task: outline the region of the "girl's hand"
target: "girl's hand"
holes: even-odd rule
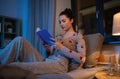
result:
[[[44,42],[43,41],[43,45],[46,50],[46,51],[49,56],[50,52],[50,46],[48,45]]]
[[[50,46],[44,46],[46,50],[46,52],[50,52]]]
[[[56,41],[55,44],[57,49],[62,49],[64,46],[58,41]]]

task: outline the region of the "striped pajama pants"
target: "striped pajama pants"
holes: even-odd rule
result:
[[[36,74],[48,74],[52,73],[50,74],[55,73],[64,73],[68,71],[68,60],[65,58],[61,56],[54,56],[54,55],[47,58],[46,59],[42,57],[42,56],[28,41],[21,37],[17,37],[7,45],[0,54],[0,63],[2,64],[6,64],[18,66],[23,68],[24,69],[29,70],[35,73]]]

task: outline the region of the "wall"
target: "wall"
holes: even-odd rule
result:
[[[7,16],[20,19],[22,20],[22,27],[25,27],[23,28],[22,29],[22,36],[25,37],[26,37],[26,33],[25,35],[26,32],[25,32],[27,28],[26,29],[27,23],[28,19],[27,21],[28,13],[28,0],[0,0],[0,15]]]
[[[15,0],[10,0],[12,1],[8,0],[0,0],[0,15],[11,16],[12,17],[16,17],[17,15],[17,1]]]
[[[22,29],[22,36],[25,37],[26,37],[26,31],[27,27],[26,29],[28,19],[27,21],[27,19],[28,15],[27,17],[28,13],[28,0],[0,0],[0,15],[7,16],[20,19],[22,20],[22,27],[25,27],[23,28]],[[0,49],[0,53],[2,50],[3,49]]]
[[[60,12],[64,10],[66,8],[71,8],[71,0],[56,0],[56,6],[55,11],[56,9],[55,14],[55,35],[61,34],[64,33],[60,26],[59,25],[58,19],[59,17]]]

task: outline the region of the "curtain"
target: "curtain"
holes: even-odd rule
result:
[[[28,0],[28,26],[27,26],[28,28],[26,32],[27,32],[27,38],[30,43],[45,57],[47,56],[44,48],[42,44],[42,42],[38,36],[37,36],[35,32],[37,27],[39,27],[41,29],[47,29],[50,34],[53,35],[54,33],[54,12],[55,8],[54,10],[55,4],[55,0]]]

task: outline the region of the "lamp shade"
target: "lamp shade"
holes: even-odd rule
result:
[[[120,12],[116,13],[113,17],[113,22],[112,35],[115,36],[120,36]]]

